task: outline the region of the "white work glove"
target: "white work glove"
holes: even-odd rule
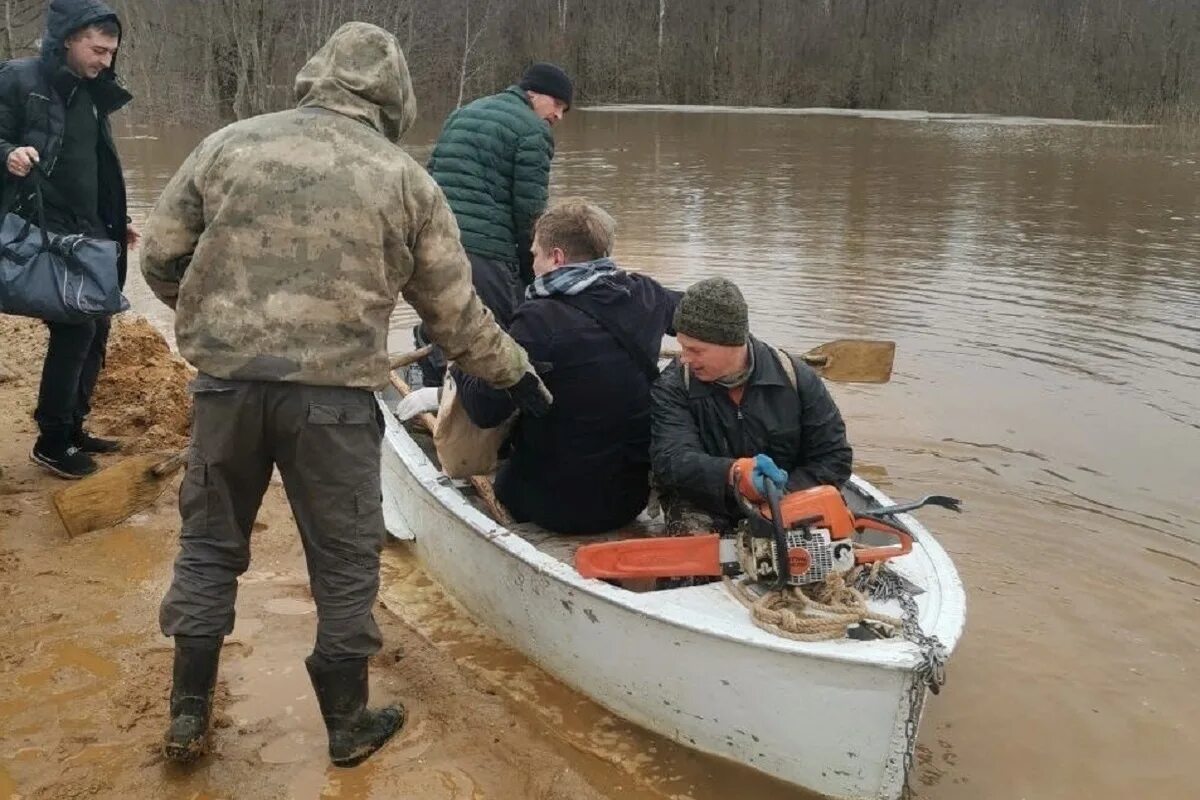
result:
[[[403,421],[407,421],[422,413],[436,411],[439,406],[439,387],[425,387],[411,392],[408,396],[401,400],[397,406],[395,412],[398,418]]]

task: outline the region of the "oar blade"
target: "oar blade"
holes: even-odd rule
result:
[[[575,567],[583,577],[612,579],[663,578],[695,576],[718,576],[722,574],[718,534],[705,535],[632,539],[584,545],[576,551]]]
[[[805,353],[802,359],[827,380],[837,382],[870,383],[887,383],[891,378],[896,346],[894,341],[851,339],[846,339],[825,343]]]

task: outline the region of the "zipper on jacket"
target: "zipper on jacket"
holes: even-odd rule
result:
[[[64,137],[60,137],[59,147],[48,167],[45,169],[45,177],[48,178],[53,174],[54,169],[61,154],[61,139]],[[79,88],[77,83],[72,89],[67,98],[64,108],[64,118],[75,95]],[[47,111],[47,129],[49,129],[48,109]],[[65,137],[65,123],[63,134]]]

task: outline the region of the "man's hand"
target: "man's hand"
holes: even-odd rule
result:
[[[524,374],[520,381],[507,390],[513,402],[520,411],[533,417],[543,417],[548,413],[553,402],[552,395],[542,382],[539,376],[532,369]]]
[[[141,239],[141,234],[132,224],[128,224],[126,230],[126,246],[127,250],[131,250],[136,249]]]
[[[26,177],[32,169],[34,164],[39,163],[40,157],[36,149],[30,146],[17,147],[10,152],[7,158],[6,165],[9,172],[16,177]]]
[[[752,458],[740,458],[734,461],[729,478],[731,485],[751,503],[761,503],[766,498],[766,481],[771,481],[781,492],[787,489],[788,473],[776,465],[771,456],[760,454]]]

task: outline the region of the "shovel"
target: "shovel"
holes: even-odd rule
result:
[[[188,453],[186,449],[168,457],[158,454],[133,456],[98,472],[56,493],[53,497],[53,504],[69,536],[73,537],[92,531],[117,525],[139,511],[149,507],[162,493],[170,482],[175,472],[185,464]]]

